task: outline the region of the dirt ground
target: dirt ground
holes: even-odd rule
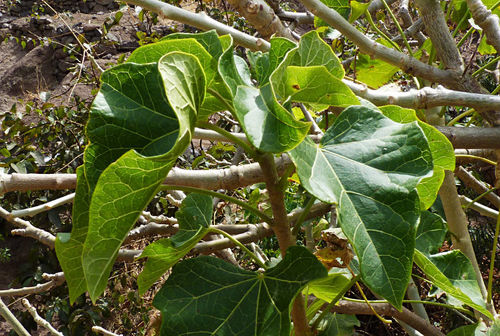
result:
[[[129,8],[122,11],[123,15],[118,25],[111,27],[107,32],[105,25],[112,22],[118,10],[117,6],[97,7],[97,11],[88,8],[89,13],[81,13],[80,8],[82,1],[72,1],[74,7],[56,13],[48,7],[42,14],[38,11],[15,13],[8,7],[8,1],[2,0],[0,4],[0,73],[0,115],[10,110],[13,104],[25,101],[47,97],[45,93],[50,93],[49,102],[58,105],[69,101],[71,97],[78,96],[85,100],[92,98],[91,91],[101,71],[116,63],[120,55],[129,52],[139,46],[137,32],[149,30],[147,22],[141,22],[134,10]],[[172,23],[158,23],[153,28],[160,36],[174,29]]]
[[[138,32],[156,33],[161,36],[177,28],[173,22],[160,22],[153,27],[149,25],[147,20],[141,21],[133,9],[124,9],[119,23],[109,28],[119,10],[118,5],[111,0],[80,1],[52,0],[53,10],[46,7],[42,12],[35,1],[21,1],[21,8],[16,8],[12,5],[15,1],[0,0],[0,119],[16,105],[18,111],[24,111],[24,103],[29,101],[46,102],[56,105],[70,105],[75,98],[91,103],[100,73],[139,46]],[[0,264],[0,289],[5,289],[11,286],[18,287],[22,271],[20,267],[33,257],[29,255],[35,242],[31,239],[20,237],[10,237],[0,243],[0,247],[9,249],[12,257],[9,262]],[[0,317],[0,336],[7,335],[11,327]],[[36,115],[24,115],[26,123],[37,122]],[[24,310],[19,302],[15,302],[10,307],[13,311]],[[0,222],[0,232],[4,233],[11,229]],[[31,335],[47,335],[47,331],[39,329]],[[5,303],[12,304],[10,300],[4,298]],[[3,134],[0,125],[0,137]],[[0,139],[0,148],[3,143]]]

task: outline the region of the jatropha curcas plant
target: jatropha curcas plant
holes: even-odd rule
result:
[[[148,258],[138,279],[139,293],[145,293],[166,271],[171,273],[152,303],[162,312],[161,335],[289,335],[292,330],[298,335],[310,334],[333,335],[334,325],[350,330],[358,323],[356,317],[328,312],[351,287],[361,283],[400,312],[415,263],[433,284],[465,305],[493,320],[484,302],[470,262],[461,252],[437,253],[447,231],[446,223],[437,215],[428,211],[436,198],[446,171],[455,168],[453,147],[439,131],[418,119],[414,110],[392,105],[378,107],[359,97],[343,82],[344,70],[337,56],[315,30],[303,35],[298,43],[279,37],[272,38],[267,52],[247,52],[246,60],[236,54],[231,36],[209,31],[201,34],[171,34],[158,42],[135,49],[126,62],[103,72],[101,87],[92,105],[86,132],[90,142],[85,151],[84,165],[78,168],[72,232],[57,234],[56,252],[67,280],[71,302],[87,291],[94,303],[104,291],[114,262],[122,252],[120,248],[144,209],[159,191],[176,189],[189,192],[176,214],[179,230],[171,237],[158,240],[147,246],[138,258]],[[166,176],[191,142],[196,127],[214,131],[242,148],[249,158],[260,165],[273,214],[223,194],[200,188],[164,185]],[[213,225],[213,196],[233,201],[255,215],[258,223],[263,222],[276,235],[281,251],[281,261],[267,265],[234,237]],[[353,258],[343,258],[340,266],[328,270],[309,249],[295,244],[301,223],[314,203],[334,205],[339,225],[346,239],[345,250],[352,248]],[[245,270],[209,255],[183,259],[207,234],[222,234],[248,254],[259,267],[257,271]],[[309,200],[299,219],[292,222],[287,215],[284,199],[284,189],[294,168],[298,177],[296,182],[308,192]],[[310,137],[311,123],[296,115],[297,105],[315,113],[331,106],[342,110],[323,134]],[[209,116],[221,111],[229,111],[244,132],[244,138],[210,123]],[[276,166],[282,154],[291,159],[285,172]]]

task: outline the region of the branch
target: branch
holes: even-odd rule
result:
[[[29,222],[15,217],[4,208],[0,207],[0,216],[20,229],[12,230],[12,234],[24,236],[33,238],[50,247],[50,248],[54,248],[55,241],[55,237],[48,232],[38,228],[34,226]]]
[[[468,221],[466,215],[462,209],[455,183],[453,172],[449,171],[445,171],[445,177],[443,182],[439,191],[439,195],[441,198],[445,214],[452,240],[454,248],[458,249],[468,257],[473,267],[475,273],[476,279],[484,299],[486,298],[486,290],[477,261],[468,229]]]
[[[93,332],[96,332],[102,334],[106,336],[122,336],[122,334],[117,334],[109,331],[99,326],[93,326],[92,329]]]
[[[369,7],[368,5],[368,10],[372,16],[379,10],[384,8],[384,5],[382,1],[380,0],[373,0],[372,2],[371,0]],[[395,0],[386,0],[386,3],[389,5],[397,1]]]
[[[179,232],[179,228],[178,224],[168,225],[153,222],[145,224],[141,225],[131,230],[128,234],[124,242],[124,244],[134,241],[141,238],[158,235],[163,236],[169,236]],[[249,224],[236,224],[232,225],[224,224],[220,224],[218,225],[213,225],[214,228],[224,231],[230,234],[238,234],[243,233],[254,230],[255,225]]]
[[[8,174],[0,173],[0,195],[10,191],[48,190],[54,190],[75,189],[76,185],[76,174],[36,174],[30,177],[31,174],[24,174],[20,175],[16,174]]]
[[[372,40],[360,31],[359,31],[334,10],[329,8],[319,0],[303,0],[303,2],[313,14],[319,17],[339,31],[357,45],[362,53],[366,54],[374,58],[378,58],[400,68],[404,71],[417,77],[421,77],[433,82],[437,82],[453,88],[457,79],[455,74],[449,71],[439,69],[424,63],[399,51],[384,46]]]
[[[458,167],[455,173],[458,178],[468,187],[472,189],[478,193],[478,194],[482,194],[486,192],[490,189],[481,182],[475,178],[475,177],[462,167]],[[500,209],[500,196],[499,196],[492,192],[485,194],[484,198],[488,200],[498,209]]]
[[[57,336],[64,336],[62,332],[57,331],[51,324],[40,316],[34,307],[30,304],[28,300],[24,298],[21,302],[22,302],[23,305],[28,311],[32,316],[35,322],[39,325],[47,329],[52,335]]]
[[[365,84],[358,84],[344,78],[343,82],[357,95],[370,101],[377,106],[390,104],[415,109],[425,109],[438,106],[462,106],[471,107],[477,109],[495,109],[500,110],[500,96],[465,92],[446,89],[440,85],[436,88],[425,87],[419,90],[413,89],[407,92],[388,91],[381,89],[375,90],[369,89]]]
[[[228,0],[229,4],[233,6],[262,36],[267,41],[274,33],[275,35],[287,38],[293,41],[291,30],[284,26],[279,18],[271,7],[263,0]]]
[[[486,6],[479,0],[467,0],[467,5],[475,22],[478,26],[482,28],[487,38],[487,43],[491,45],[495,48],[498,53],[500,53],[500,30],[499,17],[486,8]]]
[[[420,45],[424,43],[426,39],[426,37],[421,31],[424,26],[423,21],[421,18],[416,21],[409,27],[405,29],[404,33],[406,36],[410,36],[416,39]],[[391,39],[395,42],[399,43],[403,41],[403,39],[401,35],[399,35]]]
[[[149,10],[158,14],[162,17],[187,24],[206,31],[209,30],[215,29],[219,35],[231,35],[236,43],[246,48],[254,50],[266,51],[270,49],[270,44],[263,39],[254,37],[219,22],[211,18],[205,13],[193,13],[188,11],[157,0],[127,0],[126,3],[137,5],[147,10]]]
[[[237,225],[245,228],[245,232],[234,235],[234,238],[244,244],[258,241],[266,237],[272,236],[273,232],[270,226],[266,223],[260,223],[258,224]],[[235,246],[233,242],[226,238],[213,241],[207,241],[199,242],[190,252],[190,254],[202,254],[212,253],[221,249],[230,248]],[[312,219],[323,215],[331,210],[331,205],[324,203],[317,203],[311,207],[311,209],[305,219]],[[142,250],[121,249],[117,258],[122,261],[131,262],[135,260],[142,252]],[[292,226],[302,213],[304,209],[298,209],[288,214],[288,220]]]
[[[404,307],[401,312],[394,308],[391,304],[374,302],[370,304],[377,313],[378,315],[391,316],[399,320],[404,322],[424,335],[430,335],[445,336],[439,329]],[[340,300],[336,305],[332,307],[331,311],[337,313],[357,315],[373,315],[374,313],[372,309],[366,303],[354,302],[344,300]]]
[[[427,34],[430,36],[437,55],[446,69],[453,73],[454,81],[448,84],[449,87],[457,90],[478,93],[486,93],[487,91],[480,85],[478,81],[468,74],[464,72],[465,70],[462,58],[455,42],[448,28],[440,2],[437,0],[415,0],[425,25]],[[500,109],[493,110],[482,108],[475,109],[490,123],[494,126],[500,126]],[[477,0],[481,6],[481,1]],[[497,19],[497,27],[498,25],[498,17]]]
[[[25,217],[27,216],[32,217],[40,213],[56,208],[65,204],[72,203],[75,195],[75,192],[49,202],[33,207],[20,210],[14,210],[11,212],[12,216],[17,217]]]
[[[11,312],[6,304],[0,299],[0,314],[11,326],[16,333],[21,336],[30,336],[30,334]]]
[[[418,8],[426,29],[427,35],[431,38],[438,57],[444,65],[446,69],[449,69],[459,75],[464,72],[464,66],[463,61],[455,42],[452,37],[445,19],[444,14],[439,1],[435,0],[416,0],[416,4]]]
[[[290,21],[294,21],[298,23],[299,24],[313,24],[314,22],[314,16],[312,13],[308,12],[299,12],[281,11],[281,12],[277,14],[280,19]]]
[[[42,274],[42,278],[50,281],[42,284],[35,285],[37,286],[18,288],[14,289],[0,290],[0,296],[21,296],[40,293],[45,292],[49,290],[54,287],[56,287],[63,284],[65,280],[63,272],[59,272],[55,274],[45,274],[47,273]]]
[[[257,163],[234,166],[224,169],[204,170],[187,170],[173,167],[163,184],[193,187],[197,187],[210,190],[227,189],[234,189],[258,183],[263,181],[262,171]],[[0,173],[0,194],[13,191],[48,190],[74,189],[76,185],[76,174],[4,174]],[[469,149],[482,148],[500,148],[500,133],[497,128],[479,128],[441,127],[436,128],[446,136],[455,148]],[[287,167],[293,163],[286,155],[276,159],[275,163],[280,173],[284,172]],[[369,90],[365,88],[366,95],[374,95],[374,100],[381,105],[389,103],[375,97],[378,90]],[[401,93],[395,96],[398,104],[404,105],[402,101],[410,101],[410,98],[397,98],[403,97],[405,93]],[[439,91],[434,91],[431,96],[437,100],[441,99],[438,94]],[[236,136],[243,136],[243,133],[235,133]],[[318,141],[320,139],[315,135],[314,140]],[[468,95],[476,94],[461,93]]]
[[[239,166],[233,166],[225,169],[203,170],[188,170],[177,168],[172,168],[163,184],[193,187],[197,187],[208,190],[229,189],[235,189],[264,181],[261,170],[257,163],[253,163]],[[47,190],[72,189],[76,188],[76,174],[4,174],[0,173],[0,194],[12,191]],[[290,159],[286,155],[276,159],[276,166],[281,174],[288,166],[292,164]]]
[[[479,148],[486,149],[490,148],[494,149],[500,147],[500,131],[499,127],[493,128],[463,127],[450,127],[436,126],[437,129],[447,137],[449,141],[453,144],[454,148],[461,149],[474,149]]]
[[[499,215],[499,212],[486,206],[478,202],[470,203],[474,201],[473,200],[465,196],[461,195],[459,195],[460,203],[461,201],[462,206],[467,206],[471,209],[476,211],[480,214],[491,218],[497,219]]]

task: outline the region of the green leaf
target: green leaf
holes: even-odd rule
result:
[[[83,165],[76,169],[77,175],[77,182],[76,193],[73,205],[73,226],[71,234],[65,233],[58,233],[55,244],[56,254],[66,279],[69,288],[70,304],[73,304],[80,295],[86,292],[87,288],[84,275],[81,261],[81,257],[83,250],[83,245],[87,235],[89,215],[88,211],[89,207],[89,187],[84,174]]]
[[[281,63],[272,74],[270,79],[276,98],[283,101],[287,99],[286,88],[287,67],[292,66],[306,67],[315,66],[324,66],[331,75],[338,79],[342,79],[345,73],[341,63],[329,45],[321,39],[316,31],[312,31],[303,35],[297,47],[289,51]]]
[[[332,313],[327,315],[324,320],[319,323],[318,328],[319,332],[316,334],[319,336],[349,336],[353,335],[355,326],[359,327],[360,323],[356,316],[352,315]]]
[[[322,4],[323,3],[330,8],[333,9],[346,19],[348,19],[351,11],[351,6],[350,8],[349,0],[321,0]],[[329,26],[325,21],[317,17],[315,17],[314,22],[314,26],[316,27]]]
[[[487,39],[485,35],[483,35],[480,41],[478,48],[478,52],[482,55],[487,55],[496,54],[496,49],[491,45],[486,42]]]
[[[234,101],[235,113],[249,141],[257,148],[265,152],[279,153],[290,150],[296,146],[307,136],[310,126],[309,122],[296,121],[295,117],[276,101],[271,91],[270,84],[259,89],[247,86],[238,86]]]
[[[223,54],[220,58],[218,66],[219,73],[227,87],[231,93],[233,97],[236,95],[236,90],[239,85],[243,85],[252,86],[252,80],[251,82],[250,72],[244,61],[239,57],[234,54],[234,47],[229,47]]]
[[[174,266],[172,273],[154,299],[153,303],[162,313],[161,335],[209,334],[214,335],[290,335],[290,319],[289,315],[292,301],[301,288],[310,281],[327,275],[326,268],[304,247],[293,246],[288,249],[283,260],[276,266],[263,273],[253,272],[241,269],[216,258],[204,256],[183,261]]]
[[[419,120],[414,110],[408,109],[393,105],[379,107],[383,114],[395,121],[401,123],[407,123],[417,121],[419,125],[423,130],[429,144],[431,150],[434,166],[433,175],[422,180],[417,187],[422,209],[428,209],[434,202],[437,196],[440,187],[444,178],[444,170],[455,170],[455,158],[453,145],[450,142],[444,135],[432,126]]]
[[[83,268],[90,297],[94,302],[105,289],[108,277],[120,246],[142,211],[152,198],[180,154],[184,152],[190,142],[192,130],[196,121],[196,114],[204,98],[206,81],[202,66],[195,56],[179,52],[171,52],[160,59],[157,65],[153,63],[144,66],[156,65],[169,104],[177,116],[177,120],[170,117],[163,120],[164,116],[160,113],[162,106],[159,101],[153,100],[152,95],[157,92],[147,92],[148,85],[141,86],[137,83],[123,84],[121,88],[130,97],[134,97],[135,101],[114,101],[113,113],[123,112],[112,121],[120,122],[120,117],[129,114],[129,118],[122,121],[122,126],[111,129],[121,133],[114,135],[110,132],[105,139],[110,142],[123,143],[123,147],[131,146],[126,142],[133,140],[126,138],[129,128],[123,126],[131,119],[147,119],[160,118],[160,126],[151,121],[140,132],[154,134],[151,129],[163,126],[163,132],[159,138],[145,138],[150,141],[141,151],[130,150],[106,168],[100,176],[92,196],[90,208],[88,233],[84,245],[82,260]],[[130,77],[126,72],[119,78],[126,82]],[[129,63],[132,69],[141,65]],[[105,102],[107,95],[102,92],[102,97]],[[146,104],[151,103],[155,104],[152,109]],[[121,110],[114,106],[122,104]],[[142,113],[137,115],[138,109],[142,109]],[[167,133],[169,127],[174,132]],[[172,134],[179,134],[175,139]]]
[[[327,277],[318,279],[310,282],[307,287],[308,293],[312,294],[318,298],[327,302],[331,302],[341,291],[345,292],[345,287],[349,284],[350,280],[344,275],[339,273],[330,273]]]
[[[368,2],[364,3],[353,0],[350,3],[351,7],[351,11],[349,19],[349,22],[352,23],[365,13],[370,4],[370,2]]]
[[[353,106],[344,110],[326,132],[319,145],[307,139],[289,153],[296,166],[301,183],[307,191],[323,201],[338,204],[337,209],[339,222],[344,232],[352,244],[359,258],[362,279],[374,292],[384,297],[397,308],[401,310],[402,301],[411,272],[416,226],[420,217],[419,202],[415,189],[420,180],[432,172],[432,160],[430,151],[424,134],[416,122],[405,124],[395,123],[377,110],[362,106]]]
[[[448,336],[486,336],[486,334],[488,328],[486,326],[483,322],[479,323],[479,322],[474,324],[460,327],[453,330],[446,335]]]
[[[417,249],[426,255],[437,252],[442,245],[447,231],[447,226],[445,221],[439,215],[432,213],[428,211],[421,211],[421,218],[417,228],[416,237],[416,249]]]
[[[290,97],[291,101],[318,104],[322,104],[340,107],[347,107],[353,105],[358,105],[359,101],[351,90],[341,80],[336,78],[323,66],[302,67],[290,66],[286,70],[286,91],[285,95]]]
[[[211,30],[203,33],[176,33],[165,36],[160,40],[177,40],[193,38],[194,39],[201,44],[212,58],[210,64],[210,69],[204,69],[209,81],[208,89],[211,89],[217,92],[229,102],[231,101],[230,94],[222,81],[217,71],[219,57],[222,55],[223,51],[227,49],[232,43],[232,39],[230,35],[218,36],[215,30]],[[222,111],[227,109],[227,106],[211,94],[208,93],[199,111],[198,120],[207,120],[210,115],[217,112]],[[215,77],[211,81],[208,75],[209,72],[215,72]]]
[[[176,33],[170,34],[162,38],[161,37],[161,41],[166,40],[179,40],[192,38],[199,42],[212,57],[216,60],[221,56],[223,52],[226,48],[223,48],[221,41],[215,30],[211,30],[206,32],[196,33]],[[181,50],[187,52],[187,50]],[[196,54],[193,55],[197,56]]]
[[[490,327],[487,332],[487,336],[492,336],[499,335],[500,333],[500,320],[497,315],[497,317],[493,322],[493,323]]]
[[[99,177],[103,170],[129,149],[135,149],[145,155],[159,155],[163,150],[163,146],[170,147],[176,142],[178,125],[175,115],[166,98],[161,77],[154,63],[144,64],[125,63],[104,72],[101,77],[102,85],[92,105],[90,118],[86,128],[88,137],[91,143],[85,152],[85,174],[92,193]]]
[[[81,256],[88,228],[90,200],[100,175],[110,164],[116,160],[130,148],[146,153],[154,149],[151,144],[168,143],[169,140],[173,144],[177,138],[178,122],[165,96],[161,78],[155,64],[123,64],[102,73],[102,86],[91,107],[90,118],[86,128],[88,137],[91,143],[85,150],[83,171],[78,178],[78,183],[73,210],[73,228],[70,240],[63,244],[67,237],[60,239],[55,250],[64,270],[67,270],[66,277],[69,287],[71,301],[75,300],[84,290],[84,286],[80,282],[84,279]],[[81,258],[76,258],[79,253]]]
[[[217,58],[212,56],[204,45],[206,45],[206,40],[211,38],[208,32],[204,37],[177,39],[169,39],[160,41],[156,43],[145,45],[133,51],[129,58],[127,59],[127,63],[138,63],[142,64],[149,63],[157,63],[159,59],[168,53],[176,51],[184,52],[193,55],[197,57],[205,73],[207,86],[209,85],[215,77],[217,70]],[[208,50],[218,52],[214,50],[222,51],[215,47],[213,47]],[[203,46],[200,41],[204,44]]]
[[[181,206],[176,213],[176,217],[178,220],[179,230],[173,237],[159,240],[147,246],[139,258],[148,258],[143,271],[138,278],[139,295],[142,295],[169,269],[190,251],[207,233],[212,220],[212,198],[208,196],[199,194],[191,193],[183,201]]]
[[[434,255],[428,257],[415,248],[414,261],[431,282],[449,295],[489,317],[492,318],[491,314],[484,306],[484,302],[471,264],[467,257],[457,250],[450,251]]]
[[[380,87],[390,81],[399,68],[383,61],[378,59],[372,59],[370,56],[360,53],[357,60],[350,65],[356,72],[356,79],[375,89]],[[391,48],[393,47],[388,42],[383,39],[377,39],[377,42]]]
[[[282,61],[288,51],[297,46],[295,43],[285,38],[277,37],[273,37],[270,42],[271,46],[270,51],[265,53],[248,51],[247,54],[251,69],[253,78],[255,78],[261,87],[269,83],[269,78],[271,74]]]

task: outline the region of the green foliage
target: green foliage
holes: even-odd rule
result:
[[[326,276],[326,270],[313,254],[302,247],[293,246],[289,248],[285,257],[279,264],[263,273],[246,271],[213,257],[200,257],[186,260],[176,265],[168,279],[154,300],[155,307],[162,311],[162,335],[179,334],[204,334],[275,335],[290,335],[290,303],[302,287],[312,280]]]
[[[432,169],[431,153],[424,135],[417,123],[399,124],[387,118],[378,111],[364,107],[349,107],[343,111],[323,137],[318,146],[308,139],[290,152],[302,184],[311,194],[324,201],[336,203],[340,225],[356,251],[360,262],[362,278],[369,287],[397,307],[401,307],[402,301],[411,272],[416,227],[420,214],[419,200],[415,189],[420,180],[428,175]]]
[[[402,108],[398,106],[390,105],[379,107],[383,114],[395,122],[404,123],[417,122],[426,136],[432,156],[434,167],[432,176],[427,177],[422,180],[417,187],[422,209],[427,209],[434,203],[440,186],[444,178],[444,170],[454,170],[455,166],[455,159],[453,146],[447,138],[435,128],[423,122],[418,119],[414,110]]]
[[[360,80],[369,86],[376,89],[382,86],[388,82],[394,75],[399,69],[399,68],[395,66],[378,59],[372,59],[369,55],[359,54],[359,58],[357,59],[356,63],[351,65],[356,73],[356,79]],[[392,48],[392,47],[386,40],[382,39],[378,39],[377,42],[387,47]]]
[[[415,111],[392,106],[377,108],[358,98],[342,81],[345,74],[342,65],[330,46],[314,31],[305,34],[297,45],[283,38],[272,38],[270,52],[247,53],[248,62],[236,54],[231,39],[212,32],[198,34],[173,34],[155,43],[142,46],[132,53],[127,62],[103,72],[101,88],[94,101],[86,131],[90,142],[85,151],[84,164],[79,168],[71,234],[58,234],[56,251],[68,283],[71,303],[87,290],[94,303],[103,292],[120,247],[142,211],[156,194],[169,171],[190,143],[195,125],[204,126],[212,113],[227,109],[238,122],[248,141],[234,140],[257,162],[268,153],[289,153],[301,182],[281,202],[290,210],[302,203],[302,190],[322,201],[336,205],[339,224],[354,250],[359,267],[351,265],[365,285],[399,309],[409,282],[414,259],[434,284],[462,302],[486,314],[478,301],[469,266],[463,255],[429,254],[437,252],[446,232],[446,226],[440,217],[424,210],[433,204],[446,169],[454,168],[453,148],[446,138],[430,126],[418,120]],[[211,257],[195,257],[179,262],[211,229],[213,212],[211,197],[189,193],[176,214],[180,230],[170,238],[158,240],[145,248],[141,256],[148,259],[138,281],[140,294],[145,293],[160,277],[171,269],[171,273],[153,303],[163,313],[162,335],[197,333],[256,335],[288,335],[290,331],[290,310],[294,297],[307,285],[307,292],[327,302],[343,295],[358,278],[351,281],[352,274],[338,270],[329,275],[317,258],[303,247],[292,246],[277,265],[264,271],[250,272]],[[317,145],[308,136],[310,123],[297,120],[292,111],[299,102],[316,111],[328,107],[345,108]],[[355,317],[328,313],[317,331],[322,335],[348,335],[359,322]],[[259,188],[244,194],[250,207],[271,210]],[[374,65],[368,60],[357,64],[358,76]],[[372,80],[378,86],[386,82],[386,71]],[[236,147],[219,145],[216,150],[234,152]],[[462,266],[453,273],[448,266],[452,261]],[[191,166],[198,166],[202,159],[196,159]],[[285,179],[279,185],[287,190]]]
[[[196,194],[190,194],[184,200],[176,215],[179,225],[179,230],[173,237],[159,240],[147,246],[139,258],[148,258],[143,271],[138,278],[139,293],[142,294],[180,259],[183,257],[205,236],[212,221],[212,198],[208,196]]]
[[[353,315],[349,315],[333,313],[334,314],[328,314],[324,320],[319,324],[318,329],[319,331],[318,336],[348,336],[353,334],[355,326],[359,327],[360,323],[358,319]]]
[[[463,303],[475,309],[488,317],[492,318],[491,313],[486,310],[471,263],[461,252],[457,250],[430,256],[428,256],[416,249],[414,257],[414,261],[434,285],[438,287],[449,295]]]

